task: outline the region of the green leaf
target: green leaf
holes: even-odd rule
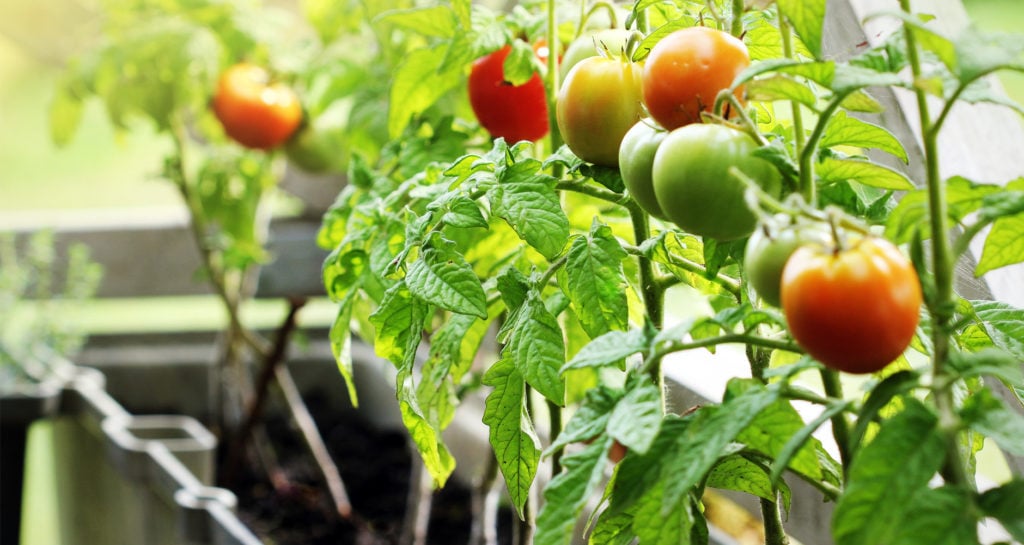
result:
[[[532,158],[504,167],[500,167],[496,173],[499,183],[488,192],[492,213],[505,220],[519,236],[548,259],[552,259],[561,252],[569,236],[569,221],[561,205],[559,197],[555,189],[556,179],[540,172],[540,163]]]
[[[914,190],[914,184],[903,174],[882,165],[865,160],[857,159],[843,159],[827,157],[817,164],[815,171],[822,183],[832,183],[852,180],[868,186],[891,190]]]
[[[610,416],[607,427],[608,434],[616,439],[630,450],[642,454],[647,452],[658,433],[663,416],[661,393],[658,387],[645,380],[639,380],[616,405]]]
[[[1024,541],[1024,479],[1019,478],[982,493],[978,501],[978,505],[985,514],[998,520],[1003,526],[1016,540]]]
[[[765,468],[739,455],[733,455],[722,460],[711,470],[706,481],[706,486],[726,490],[730,490],[742,492],[774,502],[779,502],[778,493],[782,494],[782,504],[788,512],[790,502],[791,492],[785,481],[779,481],[779,489],[775,488]]]
[[[481,344],[500,305],[494,305],[487,320],[480,320],[473,316],[461,314],[453,314],[437,330],[431,337],[429,355],[422,368],[417,394],[421,408],[435,427],[443,431],[454,417],[454,411],[458,404],[457,390],[464,375],[470,369]]]
[[[503,64],[503,81],[514,86],[523,85],[537,73],[537,58],[530,44],[522,40],[512,40],[511,49]]]
[[[589,545],[630,545],[634,540],[635,534],[632,530],[634,516],[628,512],[613,514],[609,510],[605,510],[598,519],[588,541]]]
[[[612,439],[606,436],[603,441],[596,441],[580,452],[565,456],[562,460],[563,472],[553,478],[544,489],[544,503],[537,518],[536,529],[533,544],[538,545],[568,545],[572,540],[576,523],[584,507],[602,480],[606,463],[606,454],[611,445]]]
[[[1024,310],[1018,309],[1007,304],[993,301],[972,301],[975,314],[981,322],[983,327],[995,346],[1008,352],[1020,360],[1024,360]]]
[[[860,89],[849,94],[844,97],[840,104],[844,108],[850,111],[873,114],[879,114],[885,112],[885,107],[868,93],[862,89]]]
[[[1003,350],[995,348],[984,348],[976,352],[963,353],[957,352],[951,353],[949,363],[951,368],[955,369],[962,377],[973,377],[985,375],[993,376],[1011,384],[1024,384],[1024,369],[1021,365],[1020,359]]]
[[[887,222],[886,229],[886,237],[898,243],[910,242],[915,231],[921,230],[925,238],[931,238],[927,219],[929,214],[927,190],[921,189],[909,192],[903,196]],[[965,178],[957,176],[946,180],[946,198],[950,219],[955,222],[959,222],[970,213],[980,209],[986,196],[999,191],[999,186],[974,183]]]
[[[527,383],[552,402],[563,405],[565,385],[558,372],[565,363],[565,350],[561,327],[555,317],[548,311],[539,295],[531,291],[523,305],[510,318],[506,343],[501,356],[515,365],[517,370],[525,379]]]
[[[616,365],[620,365],[623,359],[639,352],[646,352],[650,346],[651,338],[643,329],[633,329],[627,332],[612,331],[594,339],[584,347],[562,368],[562,372],[573,369]]]
[[[329,336],[330,345],[340,373],[345,381],[350,401],[353,407],[358,407],[358,397],[353,375],[353,361],[351,351],[351,330],[350,326],[353,303],[355,299],[354,293],[341,302],[335,319],[330,329]]]
[[[767,102],[785,100],[798,102],[812,109],[816,107],[817,98],[811,89],[806,85],[784,75],[777,75],[769,77],[755,79],[746,85],[747,99],[751,101]]]
[[[460,195],[451,200],[448,204],[448,208],[441,217],[441,221],[450,226],[462,228],[472,228],[476,227],[487,228],[488,224],[481,211],[477,203],[467,197]]]
[[[539,443],[525,409],[525,381],[513,362],[501,359],[491,367],[484,376],[484,384],[494,388],[486,399],[483,421],[489,428],[489,439],[495,454],[513,504],[520,517],[523,518],[523,507],[529,495],[529,491],[536,474],[540,456]]]
[[[440,5],[429,7],[408,9],[387,11],[374,18],[373,24],[385,23],[426,36],[449,38],[453,37],[458,28],[452,9],[447,6]]]
[[[819,145],[824,148],[834,147],[839,145],[878,149],[894,155],[906,163],[908,159],[907,153],[902,144],[891,132],[884,128],[848,115],[840,109],[829,121],[826,127],[825,132]]]
[[[666,462],[666,470],[663,476],[666,480],[663,507],[667,510],[687,494],[689,490],[702,479],[726,450],[727,446],[763,411],[778,399],[778,392],[755,385],[739,395],[727,400],[720,406],[706,406],[698,410],[693,421],[676,440],[679,452]],[[741,379],[734,379],[729,383],[746,382]]]
[[[408,52],[404,62],[397,68],[393,77],[390,95],[388,115],[388,133],[392,139],[399,137],[408,125],[413,116],[422,113],[462,80],[462,66],[443,67],[446,50],[443,44],[425,47]]]
[[[772,457],[778,457],[787,446],[787,442],[804,427],[804,421],[789,400],[780,399],[762,411],[747,428],[740,433],[736,440],[755,450]],[[822,471],[815,450],[817,439],[807,441],[807,437],[790,453],[791,457],[781,464],[787,466],[794,471],[815,480],[822,479]]]
[[[956,72],[961,82],[967,82],[1001,69],[1011,69],[1024,72],[1024,36],[1017,33],[982,31],[973,27],[967,27],[956,39],[954,43],[956,55]]]
[[[612,390],[605,386],[599,386],[588,391],[582,403],[564,427],[559,435],[544,454],[549,454],[569,444],[593,439],[605,431],[613,410],[622,396],[622,392]]]
[[[944,461],[944,442],[938,428],[938,418],[920,402],[907,397],[905,409],[883,424],[875,438],[858,452],[849,469],[847,485],[836,506],[832,526],[836,545],[873,545],[890,542],[907,520],[913,518],[912,499],[923,490]]]
[[[584,329],[592,339],[612,330],[625,330],[628,326],[628,311],[626,295],[626,282],[621,262],[628,256],[608,226],[595,223],[588,235],[575,237],[566,255],[567,261],[559,273],[559,280],[563,290],[570,299]]]
[[[682,234],[671,231],[663,231],[655,238],[644,242],[641,247],[643,254],[659,264],[664,265],[668,272],[685,284],[695,288],[704,294],[717,294],[723,292],[723,288],[716,283],[711,281],[704,275],[694,271],[700,271],[704,266],[704,244],[695,236]]]
[[[667,507],[662,501],[662,492],[668,485],[663,481],[656,484],[650,492],[641,499],[633,516],[633,530],[643,545],[678,545],[682,543],[688,543],[695,522],[695,518],[691,509],[691,495],[684,495]]]
[[[413,297],[404,282],[399,282],[387,291],[378,307],[370,316],[369,321],[376,329],[374,346],[377,355],[390,361],[403,372],[410,372],[415,358],[416,349],[422,338],[423,323],[428,313],[427,305]]]
[[[444,444],[440,435],[427,419],[422,416],[406,398],[400,401],[400,409],[403,422],[422,457],[424,463],[433,480],[436,487],[442,488],[455,467],[455,460]]]
[[[930,545],[978,545],[977,523],[970,497],[964,491],[948,486],[936,489],[924,489],[913,498],[910,511],[912,515],[905,518],[900,524],[895,537],[891,543],[895,545],[918,545],[926,543]]]
[[[449,243],[441,242],[426,248],[410,268],[405,280],[411,294],[438,307],[454,312],[473,315],[483,318],[487,318],[487,306],[485,293],[479,279],[465,260]]]
[[[998,398],[988,389],[981,389],[967,398],[961,410],[961,415],[965,422],[973,429],[994,440],[1003,450],[1019,456],[1024,455],[1024,416],[1010,409],[1002,400]]]
[[[817,417],[793,433],[783,446],[777,449],[770,473],[770,479],[772,483],[783,482],[780,478],[785,469],[795,465],[799,455],[807,456],[808,453],[813,456],[820,480],[822,474],[817,455],[822,450],[817,447],[816,440],[812,439],[812,434],[829,419],[842,412],[848,407],[849,403],[837,403],[826,407]],[[806,460],[800,465],[807,465]]]
[[[851,448],[859,448],[870,424],[875,421],[880,411],[890,403],[893,399],[906,393],[920,385],[920,373],[913,371],[903,370],[890,375],[873,387],[863,404],[857,418],[855,426],[850,436],[851,440]]]
[[[781,12],[789,20],[798,36],[815,58],[820,58],[822,53],[822,34],[826,11],[826,0],[779,0],[777,4]]]
[[[1020,235],[1024,230],[1024,191],[1007,191],[986,196],[985,205],[979,213],[993,217],[997,217],[986,239],[980,260],[974,274],[979,277],[987,272],[1001,267],[1024,262],[1024,240]],[[1024,188],[1024,178],[1011,182],[1011,186]]]

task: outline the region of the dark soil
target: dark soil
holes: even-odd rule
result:
[[[357,416],[322,410],[327,404],[313,397],[306,400],[345,483],[354,513],[350,520],[343,519],[333,511],[330,495],[299,433],[282,414],[270,414],[265,420],[266,430],[288,484],[275,490],[264,469],[241,469],[232,489],[238,497],[240,518],[262,539],[275,545],[397,545],[401,533],[409,490],[412,457],[407,435],[401,431],[376,429]],[[429,545],[457,545],[469,542],[471,522],[470,488],[452,478],[444,488],[434,492],[428,535]],[[505,510],[500,515],[502,529],[507,528],[511,515]]]

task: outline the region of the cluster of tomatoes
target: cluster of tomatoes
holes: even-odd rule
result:
[[[675,31],[656,43],[644,62],[632,63],[630,51],[635,42],[627,30],[608,30],[571,43],[561,64],[565,72],[556,100],[556,118],[564,143],[583,161],[618,168],[630,196],[650,215],[673,222],[687,232],[724,242],[750,236],[743,265],[750,283],[764,302],[782,308],[792,337],[812,356],[831,368],[853,373],[874,373],[901,355],[914,337],[922,301],[919,279],[910,261],[890,242],[863,232],[840,230],[821,220],[807,221],[786,214],[760,224],[745,202],[746,184],[731,173],[733,167],[774,197],[781,192],[780,175],[773,165],[753,153],[758,144],[746,133],[725,124],[703,122],[702,114],[711,112],[718,97],[751,62],[744,42],[722,31],[702,26]],[[475,62],[469,81],[470,100],[481,124],[493,136],[512,141],[541,139],[548,131],[548,116],[543,83],[537,74],[523,86],[504,83],[502,66],[510,46]],[[734,90],[735,103],[743,105],[742,87]]]

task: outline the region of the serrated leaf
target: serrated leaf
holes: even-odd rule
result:
[[[594,339],[584,347],[562,368],[562,372],[572,369],[606,366],[620,364],[623,359],[637,353],[647,351],[651,341],[642,329],[633,329],[627,332],[612,331]]]
[[[778,490],[773,484],[765,468],[739,455],[733,455],[722,460],[711,470],[706,481],[706,486],[726,490],[731,490],[745,493],[774,502],[779,502],[778,494],[782,495],[782,505],[788,512],[791,498],[791,492],[785,481],[780,481]]]
[[[369,317],[369,321],[376,328],[374,343],[376,354],[392,362],[403,372],[410,372],[415,357],[416,349],[421,341],[423,324],[427,314],[427,305],[412,295],[404,282],[399,282],[387,291],[378,307]]]
[[[530,159],[499,169],[497,173],[499,183],[488,192],[492,213],[505,220],[519,236],[548,259],[552,259],[561,252],[569,236],[570,230],[569,221],[561,205],[555,186],[555,179],[540,172],[540,162]]]
[[[353,375],[353,361],[351,351],[351,330],[350,325],[352,314],[352,309],[355,298],[353,294],[342,301],[329,332],[329,338],[331,349],[340,373],[346,385],[350,401],[353,407],[358,407],[358,397]]]
[[[883,408],[887,406],[893,399],[908,392],[920,384],[920,374],[914,371],[902,370],[887,377],[872,388],[870,393],[865,400],[857,417],[856,424],[850,436],[852,448],[858,448],[867,431],[868,427],[875,419]]]
[[[1024,372],[1019,359],[1008,352],[995,348],[984,348],[976,352],[966,353],[951,353],[949,362],[950,367],[954,369],[963,377],[973,377],[985,375],[992,376],[1011,384],[1024,384]]]
[[[1020,360],[1024,360],[1024,310],[1018,309],[1005,303],[990,301],[971,301],[976,315],[995,346],[1008,352]]]
[[[849,111],[874,114],[884,113],[885,108],[880,102],[863,89],[859,89],[845,96],[839,105]]]
[[[697,416],[676,439],[679,453],[665,462],[665,472],[662,478],[667,480],[662,505],[665,510],[678,503],[688,492],[711,469],[730,443],[765,409],[778,399],[778,392],[761,387],[752,387],[742,394],[731,399],[718,406],[705,406],[698,410]]]
[[[777,4],[781,12],[789,20],[798,36],[815,58],[820,58],[822,51],[822,35],[826,11],[826,0],[779,0]]]
[[[497,313],[497,307],[489,313],[488,320],[481,320],[473,316],[461,314],[453,314],[437,330],[430,338],[430,349],[428,357],[421,370],[421,378],[417,388],[417,396],[423,412],[437,429],[443,430],[450,424],[459,401],[456,394],[458,385],[471,366],[493,319]]]
[[[747,428],[740,433],[736,440],[751,448],[772,457],[778,457],[787,445],[788,441],[804,427],[804,421],[788,400],[779,400],[762,411]],[[822,471],[815,452],[816,439],[801,442],[782,465],[812,479],[818,480],[822,479]]]
[[[503,79],[507,84],[515,86],[523,85],[537,73],[536,56],[530,44],[522,40],[513,40],[511,46],[511,50],[504,60],[503,65]]]
[[[487,228],[488,224],[476,202],[464,196],[458,196],[448,203],[448,209],[442,214],[441,221],[450,226],[464,228],[472,228],[476,227]]]
[[[891,190],[914,190],[914,184],[903,174],[882,165],[865,160],[857,159],[842,159],[831,157],[826,157],[816,165],[815,172],[822,183],[833,183],[843,181],[855,181],[862,184],[874,187]]]
[[[486,295],[478,278],[472,268],[458,252],[448,244],[441,242],[436,245],[426,248],[409,269],[405,281],[411,294],[433,305],[454,312],[487,318]]]
[[[661,491],[667,485],[663,482],[656,484],[650,492],[638,504],[633,516],[633,530],[643,545],[676,545],[689,542],[690,535],[694,526],[695,520],[691,507],[691,496],[685,495],[669,506],[665,506],[661,499]]]
[[[594,338],[613,330],[625,330],[628,326],[628,311],[626,293],[626,282],[621,262],[628,256],[607,225],[595,224],[589,234],[574,239],[566,255],[567,261],[559,272],[559,279],[563,290],[569,298],[582,325],[588,336]]]
[[[1024,416],[1012,410],[1000,399],[986,389],[981,389],[967,398],[961,411],[961,415],[965,422],[973,429],[992,439],[1005,451],[1020,456],[1024,456]]]
[[[873,545],[890,542],[907,518],[912,518],[912,498],[927,486],[930,480],[943,463],[945,456],[944,442],[938,428],[938,419],[931,411],[918,401],[908,398],[905,409],[883,424],[871,443],[861,449],[850,466],[846,487],[835,508],[832,525],[836,545]]]
[[[1009,533],[1017,540],[1024,541],[1024,479],[1017,478],[996,488],[991,489],[983,493],[978,500],[978,505],[985,514],[998,520]]]
[[[840,109],[829,121],[826,127],[825,132],[819,145],[824,148],[842,145],[877,149],[892,154],[906,163],[908,159],[907,153],[902,144],[891,132],[884,128],[848,115]]]
[[[773,73],[783,73],[806,78],[825,87],[830,87],[835,76],[836,66],[834,61],[812,61],[808,62],[791,59],[783,59],[775,58],[754,62],[734,79],[733,85],[745,83],[762,74]]]
[[[796,101],[812,109],[816,107],[817,98],[811,89],[806,85],[784,75],[775,75],[768,77],[756,79],[746,85],[746,92],[748,100],[753,101],[768,102],[782,100]]]
[[[510,319],[511,326],[507,328],[507,340],[501,356],[515,365],[517,370],[525,379],[527,383],[548,399],[559,405],[564,405],[565,383],[558,373],[565,363],[565,350],[561,327],[556,319],[548,310],[536,292],[530,292],[522,307],[516,311]]]
[[[956,72],[961,82],[968,82],[1000,69],[1024,70],[1024,36],[1014,33],[983,31],[973,27],[967,27],[954,41],[956,56]]]
[[[927,190],[922,189],[909,192],[903,196],[887,222],[886,229],[886,237],[898,243],[909,242],[916,230],[923,229],[924,238],[930,238],[927,219],[929,212]],[[980,208],[986,196],[999,191],[999,186],[974,183],[965,178],[957,176],[946,180],[946,198],[950,219],[955,222],[960,222],[964,217]]]
[[[990,198],[1002,197],[998,204],[987,205],[978,213],[997,217],[985,241],[981,257],[975,271],[975,275],[979,277],[992,270],[1019,263],[1024,262],[1024,239],[1020,235],[1024,229],[1024,191],[1010,191],[987,196]],[[1018,180],[1015,185],[1024,187],[1024,180]]]
[[[647,452],[658,433],[663,416],[663,404],[660,390],[653,384],[645,380],[637,382],[616,405],[610,416],[607,427],[608,434],[616,439],[631,451],[642,454]]]
[[[918,545],[926,543],[930,545],[978,545],[977,520],[970,497],[963,491],[949,486],[936,489],[924,489],[913,498],[911,509],[912,516],[907,517],[901,524],[891,544],[895,545]]]
[[[580,442],[592,439],[605,431],[612,412],[618,401],[622,396],[622,392],[612,390],[605,386],[599,386],[588,391],[582,403],[564,427],[559,435],[544,454],[549,454],[571,443]]]
[[[413,116],[425,111],[457,84],[461,79],[462,66],[442,68],[447,49],[442,44],[411,50],[396,70],[392,80],[388,113],[388,132],[391,138],[398,138],[408,125]]]
[[[491,367],[484,376],[483,383],[494,388],[486,399],[483,421],[489,428],[489,440],[496,456],[511,499],[518,514],[522,519],[524,506],[537,471],[540,455],[539,443],[525,409],[525,381],[513,362],[501,359]]]
[[[684,283],[706,294],[715,294],[723,292],[723,288],[703,275],[693,271],[701,269],[704,265],[704,243],[696,237],[691,235],[684,235],[671,231],[663,231],[654,239],[645,242],[642,246],[642,253],[659,264],[664,265],[668,272]]]
[[[436,487],[442,488],[455,467],[455,460],[441,439],[440,435],[427,419],[422,416],[406,398],[400,401],[400,410],[403,422],[419,452],[426,468],[430,474]]]
[[[536,530],[533,543],[537,545],[566,545],[572,542],[575,525],[584,507],[604,477],[606,454],[612,443],[611,438],[605,436],[604,440],[596,441],[580,452],[565,456],[562,460],[563,472],[555,476],[544,489],[544,503],[537,518]]]

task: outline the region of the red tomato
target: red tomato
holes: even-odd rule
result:
[[[470,104],[479,122],[494,138],[502,137],[510,144],[523,140],[537,141],[549,132],[548,112],[545,88],[540,75],[536,74],[523,85],[513,86],[505,80],[503,67],[505,60],[511,51],[511,45],[506,46],[473,62],[468,83]],[[545,44],[539,44],[535,49],[542,62],[546,62],[548,49]]]
[[[705,27],[691,27],[676,31],[666,36],[652,48],[646,61],[643,76],[643,89],[644,101],[651,116],[668,130],[701,121],[701,112],[712,110],[717,96],[721,90],[729,88],[737,75],[750,65],[750,60],[747,48],[740,40],[725,32]],[[742,87],[736,90],[736,97],[742,100]]]
[[[643,115],[641,88],[642,65],[623,60],[594,56],[582,60],[570,70],[560,88],[556,105],[556,119],[563,139],[573,153],[585,161],[606,166],[617,166],[619,162],[619,148],[624,136]]]
[[[853,241],[848,248],[838,250],[824,245],[810,244],[797,249],[786,263],[781,282],[782,308],[793,338],[813,357],[828,367],[842,371],[861,374],[878,371],[900,356],[912,340],[918,322],[922,296],[917,274],[911,263],[892,243],[880,238],[869,237]]]
[[[302,108],[297,96],[291,88],[283,84],[270,82],[270,75],[261,67],[244,63],[239,63],[229,68],[221,75],[212,103],[213,110],[228,136],[246,147],[265,150],[276,147],[288,140],[301,123],[303,116]]]

